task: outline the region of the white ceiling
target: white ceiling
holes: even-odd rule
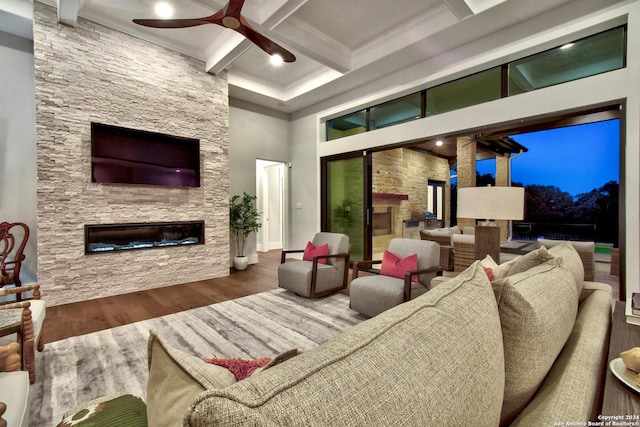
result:
[[[450,0],[246,0],[242,13],[255,29],[293,52],[298,60],[275,67],[270,64],[268,55],[235,32],[216,25],[209,25],[180,29],[157,29],[138,26],[130,21],[135,18],[156,18],[153,9],[157,0],[42,0],[58,9],[59,21],[73,26],[82,17],[165,47],[192,56],[205,62],[205,71],[213,73],[228,69],[229,96],[283,112],[292,113],[336,96],[345,91],[394,73],[462,45],[527,21],[538,15],[558,9],[569,19],[575,19],[598,8],[610,6],[616,0]],[[167,0],[175,9],[174,18],[191,18],[208,16],[225,6],[224,0]],[[3,0],[0,4],[0,30],[15,33],[16,21],[24,21],[32,7],[32,0]]]

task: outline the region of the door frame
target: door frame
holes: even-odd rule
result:
[[[261,218],[262,226],[257,234],[256,249],[259,253],[284,248],[286,235],[285,230],[288,223],[288,163],[279,161],[275,161],[260,159],[256,159],[256,193],[257,199],[256,204],[261,214]],[[279,247],[272,247],[270,240],[270,228],[269,201],[272,195],[268,192],[269,182],[262,179],[267,173],[263,173],[268,167],[278,166],[281,172],[278,178],[279,215],[280,238]]]
[[[372,192],[372,156],[369,150],[359,151],[339,154],[320,158],[321,163],[320,172],[321,185],[320,186],[321,231],[330,231],[329,217],[328,186],[328,164],[334,161],[347,160],[357,158],[362,158],[363,164],[363,209],[361,213],[364,225],[363,236],[363,254],[364,260],[370,260],[372,256]]]

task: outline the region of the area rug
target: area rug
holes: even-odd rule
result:
[[[314,348],[365,319],[362,315],[350,309],[347,295],[338,293],[319,299],[302,298],[282,289],[278,289],[241,298],[55,342],[46,345],[44,351],[36,355],[37,381],[31,388],[31,426],[55,426],[64,415],[83,403],[102,396],[109,396],[124,392],[136,394],[146,399],[147,367],[147,341],[150,329],[155,329],[168,344],[205,359],[213,356],[249,358],[272,357],[291,348],[306,350]]]

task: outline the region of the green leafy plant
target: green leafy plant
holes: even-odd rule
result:
[[[255,204],[257,197],[248,194],[244,191],[243,195],[234,195],[230,200],[230,227],[234,230],[237,248],[237,256],[245,256],[244,253],[246,239],[250,233],[258,231],[262,225],[260,221],[260,212],[256,209]]]

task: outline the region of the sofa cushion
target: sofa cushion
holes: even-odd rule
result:
[[[227,369],[220,366],[209,364],[197,357],[166,346],[158,336],[156,332],[151,330],[148,345],[148,354],[149,376],[147,386],[147,414],[149,426],[172,426],[181,425],[185,411],[193,399],[204,390],[214,388],[224,388],[236,382],[235,376]]]
[[[578,425],[587,425],[588,420],[597,420],[600,412],[601,394],[604,377],[603,373],[607,368],[607,359],[610,329],[612,320],[612,297],[611,288],[607,285],[594,286],[580,306],[571,334],[559,356],[531,402],[509,426],[552,426],[560,420],[572,420]]]
[[[572,274],[566,269],[560,266],[560,259],[554,259],[526,271],[492,282],[498,305],[503,335],[505,362],[505,386],[501,425],[508,423],[526,406],[546,376],[570,334],[575,320],[578,304],[578,296]]]
[[[574,277],[576,284],[578,294],[580,294],[584,280],[584,267],[580,256],[573,245],[568,242],[563,242],[548,249],[549,254],[556,256],[562,259],[561,265],[569,270]]]
[[[544,263],[554,258],[553,255],[549,254],[545,247],[541,247],[537,249],[519,257],[513,260],[512,259],[513,263],[510,268],[508,274],[510,275],[517,274]]]
[[[444,419],[451,426],[495,426],[499,422],[504,383],[504,365],[501,330],[495,297],[481,265],[477,261],[472,267],[414,300],[404,303],[349,329],[325,344],[224,389],[207,391],[199,395],[189,407],[184,426],[237,425],[288,425],[329,426],[396,425],[400,419],[407,425],[441,425]]]

